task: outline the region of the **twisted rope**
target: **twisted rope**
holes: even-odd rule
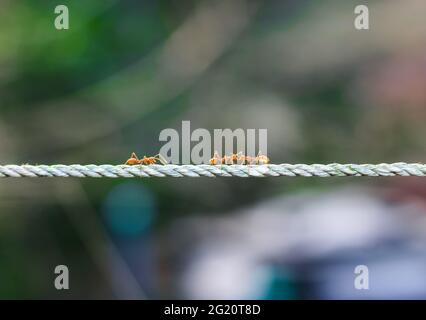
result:
[[[120,165],[82,165],[78,164],[72,165],[8,165],[0,166],[0,177],[76,177],[81,178],[86,177],[99,178],[103,177],[114,178],[122,177],[127,178],[139,177],[143,178],[154,177],[229,177],[233,176],[238,177],[263,177],[294,176],[315,177],[352,176],[426,176],[426,164],[414,163],[409,164],[405,163],[379,164],[334,164],[279,164],[257,165],[163,165],[138,165],[134,166]]]

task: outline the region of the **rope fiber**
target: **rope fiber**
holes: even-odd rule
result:
[[[24,177],[76,177],[81,178],[85,177],[100,178],[104,177],[111,178],[131,178],[138,177],[142,178],[155,177],[274,177],[285,176],[322,177],[345,176],[426,176],[426,164],[416,163],[348,164],[331,163],[333,164],[279,164],[257,165],[176,165],[169,164],[165,165],[136,165],[132,166],[124,165],[82,165],[78,164],[70,165],[0,165],[0,177],[11,177],[15,178]]]

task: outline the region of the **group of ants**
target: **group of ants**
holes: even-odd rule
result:
[[[236,154],[226,155],[222,157],[216,151],[213,156],[209,161],[209,165],[237,164],[250,165],[254,164],[257,165],[261,165],[268,164],[271,160],[260,152],[254,157],[245,155],[241,152]],[[144,156],[143,158],[139,159],[135,153],[132,153],[130,158],[125,162],[125,165],[149,165],[156,164],[158,160],[160,163],[164,165],[168,164],[166,160],[159,154],[150,157]]]

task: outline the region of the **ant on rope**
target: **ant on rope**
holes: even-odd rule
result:
[[[161,155],[162,154],[158,154],[152,157],[147,157],[145,156],[141,159],[139,159],[137,155],[133,152],[131,155],[131,156],[125,163],[125,165],[150,165],[158,163],[156,162],[158,161],[164,165],[168,163],[167,162]]]
[[[236,154],[232,154],[229,156],[225,155],[224,157],[220,157],[217,151],[215,151],[213,156],[214,157],[209,160],[209,164],[211,165],[226,164],[239,164],[237,163],[248,165],[252,164],[263,165],[270,163],[270,159],[259,151],[258,155],[255,157],[247,156],[243,154],[240,152]]]

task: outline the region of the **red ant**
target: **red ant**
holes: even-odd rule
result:
[[[223,158],[219,156],[219,155],[216,150],[213,157],[213,158],[209,160],[209,164],[213,165],[224,164],[232,164],[236,163],[239,159],[240,152],[239,154],[233,154],[230,156],[226,156],[226,154]]]
[[[264,165],[269,163],[270,159],[266,156],[259,152],[257,156],[255,157],[254,157],[243,155],[241,151],[237,154],[233,154],[229,156],[225,155],[222,159],[217,152],[215,152],[213,158],[209,160],[209,164],[213,165],[224,164],[234,164],[240,162],[241,164],[245,164],[247,165],[251,164]]]
[[[134,152],[130,155],[132,156],[125,162],[125,165],[149,165],[156,164],[157,161],[160,161],[163,165],[167,164],[167,161],[160,155],[162,154],[158,154],[155,156],[151,157],[147,157],[145,156],[141,159],[140,160]]]
[[[209,162],[210,165],[215,165],[222,164],[223,159],[221,158],[217,152],[218,151],[215,151],[213,156],[214,157],[210,159]]]
[[[255,158],[255,164],[264,165],[269,163],[270,161],[270,159],[265,155],[264,155],[259,151],[258,155]]]

